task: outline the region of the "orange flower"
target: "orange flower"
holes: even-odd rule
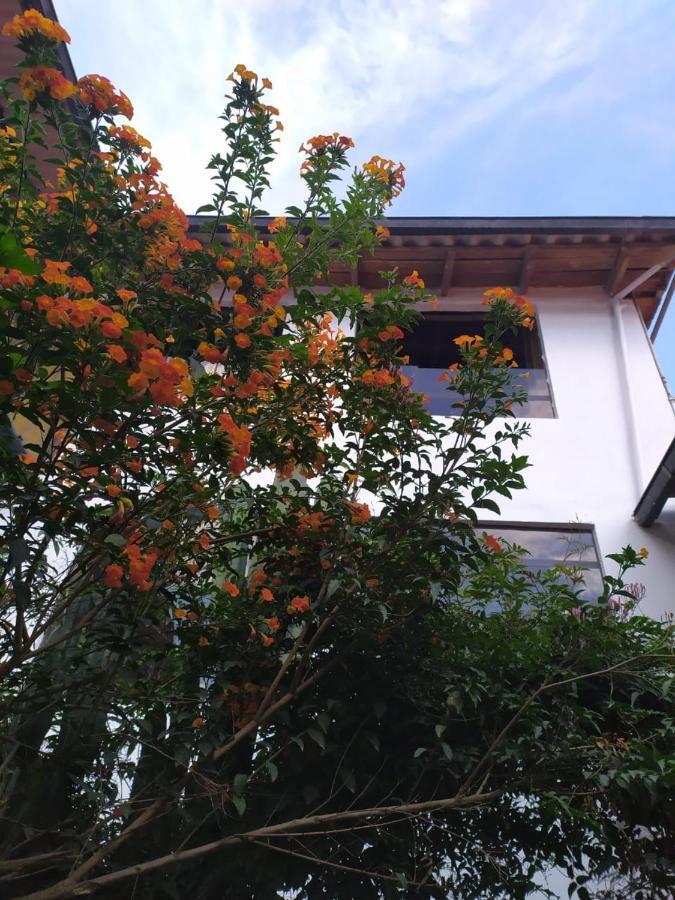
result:
[[[398,326],[390,325],[378,333],[378,337],[381,341],[386,342],[392,340],[401,340],[404,336],[404,332]]]
[[[494,536],[490,535],[486,535],[485,540],[485,544],[496,553],[502,552],[502,547],[499,542]]]
[[[416,287],[420,289],[424,289],[425,283],[419,276],[418,272],[415,269],[411,274],[407,276],[403,279],[403,283],[407,285],[412,287]]]
[[[292,614],[299,613],[303,613],[308,611],[310,607],[310,601],[308,595],[293,597],[287,608],[287,611]]]
[[[62,41],[70,44],[70,37],[63,27],[56,21],[46,17],[35,9],[31,8],[24,13],[15,15],[12,20],[4,23],[1,34],[20,38],[27,37],[33,34],[38,34],[54,42]]]
[[[116,294],[124,304],[128,303],[132,300],[137,298],[138,294],[134,291],[127,289],[121,288],[116,290]]]
[[[111,564],[106,567],[104,582],[106,587],[111,588],[122,588],[121,580],[124,573],[122,566],[115,564]]]
[[[371,516],[370,510],[367,504],[355,502],[347,502],[347,506],[350,511],[352,524],[362,524],[369,520]]]
[[[273,644],[274,643],[274,639],[268,635],[261,635],[261,639],[263,646],[267,647]]]
[[[229,468],[231,473],[236,476],[240,475],[244,471],[246,467],[246,459],[241,455],[237,454],[232,457],[229,462]]]
[[[238,276],[232,275],[227,278],[226,283],[228,288],[234,291],[238,291],[242,284],[242,280]]]
[[[269,588],[262,588],[260,595],[262,600],[266,602],[274,602],[274,596],[272,592]]]
[[[113,339],[119,339],[122,335],[122,331],[120,327],[111,321],[105,321],[101,323],[101,331],[104,336]]]
[[[210,642],[209,641],[207,637],[203,636],[201,636],[198,641],[198,645],[201,646],[208,646]]]
[[[385,240],[391,236],[391,232],[387,227],[378,225],[375,230],[376,232],[376,236],[381,240]]]
[[[639,556],[644,559],[648,558],[649,554],[649,552],[647,548],[642,546],[638,552]]]
[[[143,148],[151,148],[150,142],[142,136],[131,126],[125,125],[123,126],[112,126],[109,130],[109,135],[118,139],[123,145],[127,145],[140,151]]]
[[[33,101],[38,94],[48,92],[53,99],[64,100],[76,93],[76,86],[71,82],[57,69],[45,66],[34,66],[23,71],[19,80],[19,86],[25,99]]]
[[[287,221],[285,217],[281,216],[275,218],[268,226],[268,230],[270,233],[274,233],[286,227]]]
[[[376,155],[363,165],[363,171],[368,175],[378,181],[383,183],[388,188],[389,200],[399,195],[405,186],[404,172],[405,168],[400,162],[397,166],[392,160],[385,159]]]
[[[106,113],[112,115],[120,114],[131,120],[133,116],[133,108],[129,99],[123,92],[117,91],[109,80],[101,75],[92,74],[81,77],[78,81],[77,86],[81,102],[86,106],[91,107],[98,113]]]
[[[453,343],[459,347],[470,346],[474,343],[474,337],[465,334],[459,336],[453,340]]]
[[[230,581],[225,581],[222,586],[222,589],[229,594],[232,598],[236,598],[241,593],[237,585]]]
[[[201,729],[204,725],[206,721],[204,717],[199,716],[194,718],[191,724],[194,729]]]
[[[251,346],[251,340],[249,336],[245,334],[240,334],[235,335],[235,342],[240,349],[245,349]]]
[[[180,619],[181,619],[185,618],[187,614],[185,610],[183,609],[176,609],[173,614],[175,618]]]
[[[109,344],[106,349],[109,356],[117,362],[121,364],[127,360],[128,356],[125,350],[120,345],[116,344]]]
[[[108,495],[112,498],[116,498],[121,494],[122,490],[118,485],[111,484],[106,487],[106,491]]]

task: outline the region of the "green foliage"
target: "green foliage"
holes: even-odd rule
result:
[[[513,417],[524,395],[513,391],[509,335],[533,324],[529,303],[506,288],[489,291],[486,335],[462,340],[462,365],[446,377],[463,399],[453,418],[434,419],[400,372],[399,337],[429,299],[417,274],[384,273],[377,292],[329,284],[332,264],[352,264],[383,239],[376,222],[403,185],[402,167],[376,157],[349,174],[348,137],[319,135],[303,147],[307,204],[266,225],[259,220],[278,128],[266,81],[238,65],[222,118],[225,149],[210,160],[215,189],[203,231],[193,233],[161,183],[147,142],[115,117],[131,113],[128,99],[96,75],[68,88],[38,68],[55,64],[50,27],[34,17],[19,43],[27,55],[0,139],[0,413],[0,560],[2,745],[0,835],[3,895],[53,899],[97,891],[111,897],[277,898],[526,897],[553,866],[565,870],[581,899],[604,876],[626,892],[638,876],[654,896],[668,896],[674,777],[672,635],[666,626],[635,614],[624,576],[644,555],[624,547],[597,603],[583,603],[577,575],[563,568],[532,577],[517,550],[475,530],[483,511],[499,513],[498,498],[524,488],[526,425]],[[48,186],[35,149],[46,146],[57,167]]]

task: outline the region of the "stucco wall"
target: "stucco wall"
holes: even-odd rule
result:
[[[564,523],[581,522],[595,526],[597,542],[603,556],[629,543],[637,548],[646,546],[651,554],[646,565],[633,576],[647,587],[642,610],[658,617],[675,609],[675,502],[671,500],[655,525],[646,530],[635,523],[631,514],[641,493],[675,434],[675,418],[641,321],[631,300],[621,303],[621,323],[625,333],[626,381],[621,376],[622,356],[619,328],[608,294],[599,288],[531,290],[528,295],[535,307],[558,418],[531,420],[531,435],[522,448],[530,458],[531,468],[525,473],[528,489],[500,502],[503,518],[516,522]],[[439,309],[471,309],[479,306],[480,292],[457,292],[439,300]],[[605,561],[611,574],[613,562]]]

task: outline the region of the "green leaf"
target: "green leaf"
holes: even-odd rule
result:
[[[242,816],[246,810],[247,806],[246,801],[242,796],[236,795],[232,795],[232,801],[239,815]]]
[[[234,776],[233,783],[233,789],[234,793],[238,796],[242,795],[246,787],[248,779],[245,774],[240,773]]]
[[[127,541],[125,537],[120,534],[115,533],[107,536],[105,539],[104,543],[113,545],[117,547],[121,547],[126,545]]]
[[[11,231],[6,231],[0,238],[0,265],[9,268],[17,269],[24,274],[29,275],[36,275],[40,273],[40,266],[26,254],[14,235]]]
[[[319,729],[313,728],[308,728],[307,733],[322,749],[326,748],[325,736]]]
[[[419,747],[415,750],[414,755],[414,759],[418,758],[427,752],[427,748],[423,747]]]

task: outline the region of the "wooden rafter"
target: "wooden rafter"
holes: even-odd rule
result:
[[[627,296],[633,291],[644,283],[666,266],[668,266],[675,262],[675,248],[670,247],[670,253],[662,258],[659,262],[652,266],[635,278],[619,292],[611,295],[617,300],[620,300]]]
[[[518,287],[519,292],[523,294],[528,291],[532,267],[532,263],[533,249],[531,245],[527,245],[524,251],[521,262]]]
[[[611,272],[607,281],[607,290],[610,295],[614,295],[624,277],[628,267],[630,257],[630,253],[627,247],[622,242],[620,246]]]
[[[451,287],[456,257],[456,250],[452,248],[447,252],[443,268],[440,293],[442,297],[446,295]]]

